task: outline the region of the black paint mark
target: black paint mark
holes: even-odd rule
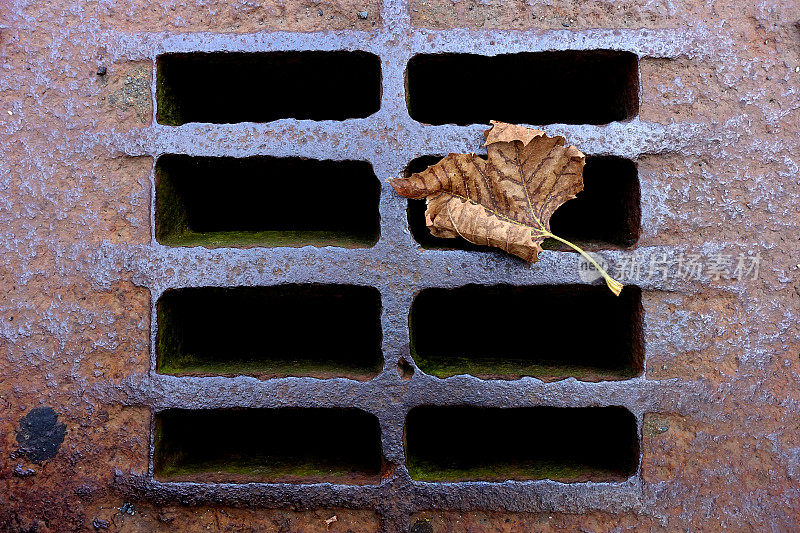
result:
[[[20,447],[19,451],[25,455],[31,462],[38,463],[54,458],[65,437],[67,425],[57,422],[58,415],[51,407],[40,407],[33,409],[20,420],[20,427],[17,433],[16,440]]]

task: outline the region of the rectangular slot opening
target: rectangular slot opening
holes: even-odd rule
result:
[[[381,349],[382,332],[380,323],[381,307],[379,291],[372,287],[341,285],[304,285],[291,284],[266,287],[205,288],[184,288],[165,291],[157,303],[158,329],[156,343],[157,369],[159,373],[187,376],[225,376],[248,375],[263,379],[289,376],[326,378],[341,377],[363,380],[373,377],[380,372],[383,363]]]
[[[640,190],[637,165],[632,161],[621,157],[588,156],[584,170],[584,190],[577,194],[577,198],[568,201],[556,210],[550,220],[551,228],[554,234],[571,241],[585,249],[593,250],[630,247],[637,242],[641,232]],[[433,237],[425,224],[426,200],[408,200],[408,222],[412,237],[425,249],[456,249],[487,252],[492,248],[474,245],[462,238],[454,239]],[[406,177],[422,171],[441,160],[443,156],[430,155],[417,158],[411,161],[405,171]],[[554,239],[548,239],[541,246],[546,249],[572,250]]]
[[[423,481],[492,481],[549,479],[564,482],[600,482],[623,481],[636,473],[639,460],[639,443],[636,417],[623,407],[558,408],[550,407],[516,408],[482,408],[469,406],[447,407],[422,406],[410,410],[406,422],[406,464],[412,479]]]
[[[460,374],[467,374],[486,379],[515,379],[529,375],[548,381],[574,377],[583,381],[621,380],[642,374],[643,355],[641,289],[627,285],[618,298],[604,286],[579,285],[559,286],[486,286],[468,285],[454,289],[423,289],[413,301],[410,314],[411,352],[418,367],[425,373],[442,378]],[[467,334],[443,334],[442,332],[464,332],[464,324],[475,324]]]
[[[191,122],[217,123],[266,122],[287,118],[317,120],[341,120],[366,117],[379,110],[381,93],[381,69],[379,56],[359,51],[244,52],[234,52],[164,54],[157,58],[157,120],[160,124],[176,126]]]
[[[156,415],[154,422],[155,441],[154,462],[154,478],[166,481],[186,481],[210,483],[246,483],[251,482],[373,484],[379,483],[382,460],[379,422],[374,415],[355,409],[284,408],[276,409],[167,410]],[[336,438],[324,438],[325,431],[332,431]]]
[[[204,246],[209,247],[232,246],[321,246],[370,247],[378,241],[380,230],[379,202],[380,184],[369,161],[339,161],[265,157],[234,158],[228,157],[197,157],[182,155],[162,155],[156,163],[156,238],[162,244],[173,246]]]
[[[638,114],[639,102],[638,57],[628,52],[599,50],[522,53],[488,56],[469,54],[422,54],[412,57],[407,66],[407,103],[410,116],[420,122],[437,125],[449,123],[463,125],[478,123],[488,124],[491,120],[542,125],[556,123],[579,124],[603,124],[631,119]]]

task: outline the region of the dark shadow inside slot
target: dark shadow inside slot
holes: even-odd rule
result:
[[[369,162],[362,161],[325,161],[295,158],[252,157],[242,159],[226,157],[194,157],[182,155],[163,155],[156,164],[156,238],[162,244],[172,246],[241,247],[264,246],[321,246],[366,247],[376,244],[380,231],[379,201],[380,185]]]
[[[275,409],[168,410],[155,415],[155,423],[154,477],[166,481],[187,481],[213,483],[237,483],[260,482],[366,484],[379,483],[382,464],[380,430],[377,417],[356,409],[283,408]]]
[[[381,304],[379,291],[372,287],[341,285],[279,285],[267,287],[207,288],[185,288],[166,291],[158,301],[157,372],[188,376],[220,375],[225,376],[250,375],[264,379],[291,376],[306,376],[322,378],[341,377],[364,380],[379,374],[383,364],[381,349]]]
[[[410,117],[420,122],[437,125],[452,123],[461,125],[487,123],[493,120],[514,123],[541,125],[557,123],[578,124],[602,124],[630,119],[638,115],[639,101],[638,57],[633,53],[604,50],[575,50],[568,51],[504,54],[493,56],[470,54],[420,54],[412,57],[407,66],[406,79],[407,101]]]
[[[564,482],[623,481],[636,473],[639,460],[639,444],[637,422],[633,414],[621,407],[560,408],[550,407],[516,408],[484,408],[468,406],[443,407],[421,406],[411,410],[407,417],[405,430],[407,467],[412,478],[421,481],[493,481],[550,479]]]
[[[410,314],[411,348],[415,362],[423,372],[442,378],[460,374],[467,374],[488,379],[516,379],[526,375],[549,381],[571,377],[587,381],[630,379],[643,371],[643,356],[641,289],[627,285],[619,296],[614,296],[605,285],[529,286],[487,286],[469,285],[454,289],[431,288],[422,290],[413,301]]]
[[[379,110],[381,95],[381,67],[379,56],[361,51],[288,51],[248,53],[231,52],[163,54],[157,58],[157,120],[160,124],[176,126],[192,122],[215,123],[265,122],[286,118],[318,120],[341,120],[366,117]]]

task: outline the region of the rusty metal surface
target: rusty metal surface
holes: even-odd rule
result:
[[[10,531],[192,528],[206,511],[231,528],[257,526],[267,530],[325,530],[322,510],[331,509],[353,528],[407,531],[422,517],[437,531],[597,529],[797,529],[800,471],[798,296],[798,104],[800,37],[792,21],[800,3],[766,2],[746,7],[686,1],[670,3],[663,18],[636,28],[538,25],[538,17],[518,28],[512,7],[499,8],[487,30],[464,18],[462,28],[431,29],[411,26],[447,7],[434,2],[424,17],[400,0],[370,6],[368,27],[355,4],[333,3],[346,20],[330,33],[303,19],[331,6],[293,4],[256,33],[234,33],[211,13],[182,27],[166,6],[144,16],[143,2],[76,3],[72,6],[18,1],[3,6],[0,33],[6,69],[2,99],[0,232],[0,398],[3,453],[0,469],[0,526]],[[441,380],[417,370],[409,381],[397,374],[399,359],[410,361],[408,314],[414,295],[423,288],[484,284],[580,284],[575,254],[549,251],[533,266],[496,252],[420,250],[407,231],[406,204],[383,182],[380,196],[381,237],[373,248],[169,248],[156,243],[153,224],[154,160],[163,153],[237,156],[262,155],[369,160],[380,180],[400,174],[413,157],[476,150],[486,126],[430,126],[411,121],[405,105],[404,68],[413,54],[446,52],[499,53],[583,49],[622,49],[640,57],[640,114],[631,121],[600,126],[549,125],[546,132],[563,135],[587,154],[623,156],[638,162],[642,201],[642,235],[636,248],[600,252],[614,263],[693,253],[705,260],[719,254],[761,254],[759,280],[652,278],[633,281],[643,289],[645,373],[631,380],[592,383],[570,379],[548,383],[535,379],[485,381],[464,375]],[[344,379],[175,377],[155,374],[156,301],[166,289],[195,286],[271,285],[302,282],[372,285],[381,291],[384,368],[368,383]],[[423,483],[411,480],[405,467],[402,430],[406,413],[417,405],[468,405],[505,407],[624,405],[637,417],[643,455],[636,475],[621,483],[504,482]],[[205,484],[160,482],[153,480],[151,415],[166,408],[281,407],[358,407],[379,417],[383,455],[392,472],[377,485]],[[382,57],[381,111],[367,118],[340,122],[281,120],[268,123],[160,125],[155,122],[155,57],[173,51],[367,50]],[[52,408],[66,432],[53,457],[26,454],[19,440],[27,416]],[[628,1],[627,13],[645,11],[645,2]]]

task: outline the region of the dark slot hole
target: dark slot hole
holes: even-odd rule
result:
[[[425,289],[419,293],[412,304],[410,319],[412,356],[421,371],[439,377],[468,374],[483,378],[515,379],[524,376],[534,376],[547,381],[571,377],[587,381],[626,379],[641,374],[643,365],[641,290],[634,286],[626,286],[618,298],[604,286],[577,285],[567,286],[483,286],[469,285],[455,289]],[[469,334],[442,335],[442,332],[463,332],[465,324],[480,325],[469,329]]]
[[[380,430],[377,418],[365,412],[353,409],[284,409],[166,410],[155,417],[155,446],[154,461],[155,477],[166,481],[221,482],[262,482],[372,484],[379,482],[381,465]]]
[[[542,125],[556,123],[579,124],[601,124],[633,118],[638,112],[638,59],[633,53],[610,51],[563,51],[559,52],[523,53],[488,56],[465,54],[423,54],[414,56],[407,66],[407,101],[410,115],[415,120],[431,124],[460,124],[487,123],[491,120]]]
[[[586,244],[589,248],[599,248],[608,246],[627,247],[636,243],[640,234],[640,192],[637,166],[632,160],[616,157],[603,157],[591,156],[586,159],[584,170],[584,190],[579,193],[576,198],[565,203],[555,211],[550,221],[552,232],[560,237]]]
[[[551,218],[550,223],[552,232],[586,249],[594,250],[612,247],[629,247],[636,243],[640,234],[640,192],[637,167],[633,161],[619,157],[589,156],[584,169],[584,190],[577,194],[577,198],[568,201],[558,208]],[[488,247],[475,245],[461,238],[453,239],[432,237],[425,223],[426,200],[408,200],[408,222],[412,236],[423,248],[446,249],[458,249],[472,251],[489,251]],[[422,171],[441,160],[443,156],[425,156],[413,159],[406,169],[406,176]],[[541,245],[546,249],[570,250],[572,249],[550,238]]]
[[[230,376],[251,375],[264,379],[284,376],[341,377],[367,379],[378,374],[382,367],[380,314],[381,310],[380,294],[376,288],[344,285],[281,285],[268,287],[206,288],[185,288],[166,291],[158,301],[157,370],[162,373],[193,376],[214,375]]]
[[[159,158],[156,167],[156,237],[160,243],[172,246],[326,246],[365,247],[374,245],[380,235],[379,203],[380,185],[369,162],[361,161],[324,161],[296,158],[253,157],[240,159],[227,157],[194,157],[182,155],[164,155]]]
[[[421,481],[495,481],[549,479],[566,482],[625,480],[636,472],[639,453],[637,423],[633,414],[621,407],[561,408],[546,407],[516,408],[440,407],[424,406],[412,409],[407,416],[406,427],[407,467],[412,478]]]
[[[381,70],[379,57],[365,52],[329,52],[308,51],[298,52],[168,54],[159,56],[157,63],[157,123],[175,126],[190,122],[220,123],[265,122],[286,118],[318,120],[339,120],[368,117],[379,109],[381,92]]]

